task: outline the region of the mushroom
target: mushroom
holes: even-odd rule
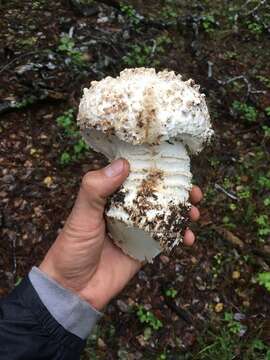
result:
[[[84,139],[95,151],[103,153],[110,161],[117,158],[126,158],[130,165],[130,174],[119,190],[110,199],[105,213],[108,231],[115,243],[127,254],[141,261],[150,261],[162,251],[168,252],[183,240],[183,233],[188,220],[188,212],[191,206],[188,200],[191,187],[190,154],[197,154],[209,140],[213,133],[204,94],[199,93],[199,86],[192,80],[182,81],[181,75],[177,75],[172,71],[157,72],[152,68],[124,69],[117,78],[107,77],[100,81],[92,81],[90,89],[85,89],[79,106],[78,121]]]

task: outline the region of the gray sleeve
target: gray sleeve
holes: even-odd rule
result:
[[[44,273],[37,267],[33,267],[28,276],[32,284],[39,296],[41,300],[48,310],[58,323],[62,325],[66,330],[76,335],[82,339],[86,339],[87,337],[102,314],[89,305],[86,301],[82,300],[79,296],[69,290],[64,288],[59,284]]]

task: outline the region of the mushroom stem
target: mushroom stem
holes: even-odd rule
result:
[[[164,248],[169,251],[182,240],[182,232],[187,221],[187,213],[190,207],[188,200],[191,183],[190,160],[185,147],[181,142],[170,143],[166,142],[159,145],[134,145],[126,143],[113,136],[108,137],[96,130],[87,130],[83,133],[85,139],[93,149],[104,154],[110,161],[117,158],[124,158],[130,162],[130,174],[117,193],[112,196],[106,211],[108,229],[114,240],[126,253],[142,261],[146,260],[150,261]]]

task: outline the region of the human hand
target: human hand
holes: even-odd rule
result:
[[[119,293],[140,268],[142,264],[138,261],[124,254],[117,246],[113,244],[106,232],[104,213],[107,197],[117,190],[129,174],[129,165],[126,160],[120,159],[100,170],[88,172],[84,177],[79,193],[72,211],[67,220],[63,229],[46,255],[40,266],[41,270],[64,287],[70,289],[98,310],[102,309],[113,297]],[[195,204],[202,199],[202,194],[200,189],[194,185],[190,194],[191,202]],[[184,238],[184,244],[189,246],[194,243],[195,237],[191,230],[187,229]],[[199,211],[194,205],[190,211],[190,217],[194,222],[200,217]]]

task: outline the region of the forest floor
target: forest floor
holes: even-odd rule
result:
[[[160,0],[119,2],[115,1],[63,0],[48,1],[42,0],[0,0],[1,15],[0,20],[0,155],[0,296],[4,296],[31,268],[40,261],[60,230],[71,208],[83,174],[88,170],[98,168],[105,163],[103,158],[86,147],[80,138],[75,122],[77,108],[83,88],[108,75],[116,76],[124,67],[150,66],[160,69],[168,68],[196,81],[206,95],[216,135],[211,145],[193,163],[194,181],[202,187],[204,193],[199,224],[193,227],[198,239],[191,250],[179,246],[170,257],[163,255],[142,269],[120,296],[107,307],[105,314],[88,343],[83,359],[157,360],[200,359],[220,360],[241,359],[270,359],[270,100],[270,49],[269,44],[270,22],[270,4],[266,1],[184,1]]]

